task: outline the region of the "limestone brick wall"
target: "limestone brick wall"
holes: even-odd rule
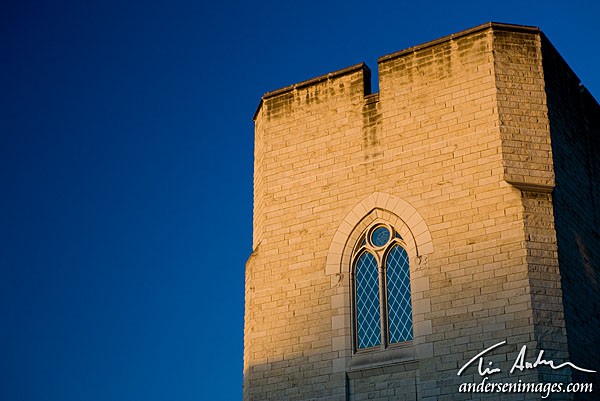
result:
[[[498,34],[517,35],[521,33],[499,28],[469,32],[434,45],[412,49],[382,58],[380,62],[380,97],[385,135],[389,140],[389,154],[395,153],[396,174],[407,181],[397,180],[389,190],[411,203],[423,216],[431,231],[434,248],[424,274],[429,280],[428,289],[422,296],[430,302],[430,310],[424,318],[431,321],[431,332],[414,341],[433,344],[431,354],[420,355],[418,374],[419,399],[456,399],[458,383],[478,379],[472,376],[455,377],[458,369],[475,354],[493,344],[506,339],[507,344],[503,352],[496,356],[495,363],[506,364],[522,345],[535,349],[532,305],[524,231],[524,208],[521,191],[506,181],[506,167],[499,107],[499,88],[496,58],[501,50],[494,47]],[[500,382],[508,376],[496,376]]]
[[[532,325],[535,331],[536,347],[557,360],[569,360],[562,302],[563,297],[556,242],[556,230],[554,220],[554,210],[551,193],[555,186],[555,181],[547,101],[545,88],[546,84],[542,63],[543,58],[540,33],[535,31],[508,32],[499,30],[494,35],[494,60],[501,134],[504,172],[505,180],[522,191],[524,234],[530,293],[533,312]],[[541,382],[556,381],[568,381],[570,377],[567,370],[557,371],[547,368],[537,369]]]
[[[324,273],[326,253],[344,206],[355,203],[357,185],[351,177],[362,160],[364,99],[370,76],[369,70],[362,64],[268,94],[264,98],[256,117],[256,153],[261,153],[255,160],[255,188],[254,252],[247,266],[245,343],[245,400],[279,400],[344,399],[345,374],[332,374],[332,361],[337,355],[332,349],[331,306],[331,281]]]
[[[591,369],[600,370],[600,351],[597,345],[600,341],[600,118],[600,105],[580,83],[578,78],[546,38],[542,35],[542,51],[554,165],[556,180],[556,187],[552,195],[558,244],[558,260],[560,267],[564,309],[570,358]],[[573,382],[592,382],[595,389],[600,388],[599,374],[588,374],[573,370]],[[578,399],[596,399],[591,393],[586,397],[582,394]]]
[[[597,270],[597,242],[583,242],[569,232],[578,213],[589,214],[592,207],[572,208],[559,219],[551,191],[570,175],[552,156],[565,157],[567,150],[557,150],[552,126],[554,98],[545,89],[546,64],[540,31],[535,28],[489,24],[379,58],[379,94],[369,94],[370,71],[361,64],[265,94],[255,116],[254,215],[253,252],[246,266],[246,302],[244,346],[244,400],[439,400],[472,399],[473,394],[457,394],[459,383],[481,380],[474,366],[458,377],[458,369],[481,350],[505,340],[502,351],[492,353],[489,360],[505,369],[493,381],[569,381],[571,372],[528,371],[507,376],[520,347],[526,344],[532,353],[542,347],[558,359],[569,358],[569,352],[580,352],[565,337],[572,326],[579,342],[583,318],[599,318],[597,313],[580,314],[564,323],[563,290],[567,292],[566,313],[581,306],[576,291],[596,291],[589,276]],[[393,224],[406,240],[410,264],[414,339],[394,349],[356,354],[353,346],[350,250],[369,224],[379,221]],[[581,244],[578,255],[596,266],[583,273],[574,261],[566,275],[558,252],[574,243]],[[567,209],[574,193],[565,189],[560,208]],[[590,203],[599,191],[588,174]],[[539,399],[539,394],[513,394],[511,399]],[[572,284],[586,273],[590,284]],[[590,224],[579,236],[596,232]],[[585,147],[572,145],[580,158]]]

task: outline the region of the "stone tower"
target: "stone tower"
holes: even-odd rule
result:
[[[596,393],[556,391],[549,386],[460,393],[461,384],[556,384],[590,383],[600,392],[599,374],[568,367],[555,370],[545,364],[529,369],[518,369],[519,354],[527,346],[524,361],[534,362],[540,351],[557,365],[568,360],[582,369],[600,371],[600,207],[600,107],[539,29],[532,27],[489,23],[379,58],[379,93],[370,93],[370,70],[363,63],[264,94],[254,117],[255,135],[253,252],[247,263],[244,347],[244,401],[318,400],[337,401],[382,400],[538,399],[548,391],[551,399],[596,399]],[[473,357],[492,346],[482,363],[484,375]]]

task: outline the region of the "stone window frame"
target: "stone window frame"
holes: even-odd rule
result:
[[[335,354],[333,361],[333,372],[350,372],[401,363],[406,363],[433,355],[433,344],[425,342],[425,336],[432,333],[430,316],[431,304],[424,292],[429,290],[429,278],[426,272],[429,254],[433,253],[433,242],[428,228],[423,218],[413,206],[403,199],[385,193],[377,192],[366,197],[349,212],[336,230],[327,254],[325,273],[330,279],[332,288],[331,305],[332,350]],[[409,256],[409,265],[411,280],[411,294],[413,310],[413,340],[397,344],[393,347],[382,349],[356,352],[354,347],[352,294],[351,283],[353,251],[359,239],[367,229],[377,223],[392,225],[403,239],[406,245],[405,249]]]

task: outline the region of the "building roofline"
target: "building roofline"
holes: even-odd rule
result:
[[[264,100],[298,89],[342,76],[359,71],[366,71],[370,73],[369,67],[363,62],[325,74],[278,89],[271,91],[265,93],[262,97],[253,116],[253,120],[256,120],[257,115],[263,104]]]
[[[523,32],[539,34],[541,31],[538,27],[532,26],[512,24],[493,22],[487,22],[487,23],[461,31],[418,45],[402,50],[398,51],[379,57],[377,61],[378,64],[404,55],[410,53],[430,47],[475,33],[489,29],[493,29],[500,30],[518,32]]]
[[[377,61],[378,64],[410,53],[430,47],[478,32],[490,29],[538,34],[542,33],[539,27],[523,25],[492,22],[488,22],[481,25],[474,27],[449,35],[402,50],[379,57]],[[262,97],[253,116],[254,122],[265,100],[294,90],[298,89],[361,70],[370,72],[369,68],[364,62],[357,64],[306,80],[271,91],[265,93]]]

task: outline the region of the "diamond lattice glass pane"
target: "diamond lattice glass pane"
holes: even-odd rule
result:
[[[365,252],[360,257],[357,263],[356,270],[356,312],[357,334],[357,344],[359,349],[371,347],[381,344],[380,325],[380,305],[379,290],[378,267],[375,259],[372,254]]]
[[[390,237],[390,231],[385,227],[377,227],[372,233],[371,237],[371,241],[374,246],[379,247],[384,246],[389,241]]]
[[[408,256],[405,250],[400,245],[394,245],[387,258],[386,267],[387,301],[388,333],[390,343],[395,343],[412,340],[413,336],[412,325],[412,308],[410,284],[410,278]]]

